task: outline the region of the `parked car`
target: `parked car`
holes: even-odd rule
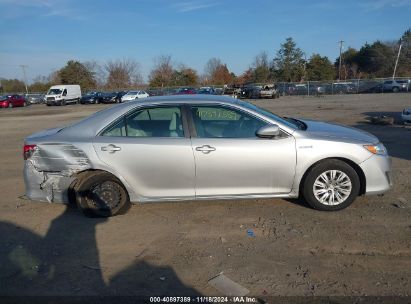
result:
[[[210,95],[155,97],[141,101],[135,101],[104,109],[75,124],[34,133],[24,140],[24,174],[27,198],[34,200],[56,202],[68,202],[70,197],[87,216],[111,216],[125,211],[132,202],[151,202],[165,200],[264,198],[274,197],[291,198],[303,197],[315,209],[333,211],[348,207],[358,195],[380,194],[389,190],[392,184],[390,159],[384,146],[375,136],[354,128],[306,119],[284,118],[245,102],[228,97]]]
[[[262,87],[254,84],[245,84],[241,89],[241,91],[239,97],[240,98],[245,98],[252,99],[259,98],[260,96],[260,91]]]
[[[47,106],[57,105],[64,106],[69,103],[78,103],[81,98],[81,89],[79,85],[58,85],[50,87],[50,88],[45,97],[46,102]]]
[[[390,80],[385,80],[382,85],[384,93],[385,92],[394,92],[394,93],[402,91],[407,91],[408,89],[408,81],[406,80],[396,80],[392,79]]]
[[[260,91],[260,98],[274,98],[274,99],[279,97],[279,93],[277,89],[277,86],[273,84],[269,84],[267,85],[263,85]]]
[[[175,91],[173,95],[188,95],[197,94],[196,90],[194,88],[186,87],[184,88],[180,88]]]
[[[230,96],[236,98],[238,98],[241,93],[241,87],[238,85],[228,85],[223,88],[223,92],[222,95]]]
[[[25,97],[26,101],[31,104],[41,104],[45,102],[44,97],[45,99],[45,95],[43,94],[26,94]]]
[[[146,91],[149,95],[150,96],[159,96],[168,95],[164,93],[166,92],[160,89],[150,89]]]
[[[215,90],[213,88],[209,87],[202,87],[198,89],[196,93],[198,94],[202,94],[215,95]]]
[[[102,102],[103,102],[103,93],[99,92],[87,92],[86,94],[81,97],[80,102],[82,104],[98,104]]]
[[[24,96],[15,94],[13,95],[6,95],[0,96],[0,108],[7,108],[20,107],[24,107],[28,105],[27,101],[25,100]]]
[[[404,109],[402,112],[401,116],[404,123],[407,124],[411,123],[411,107]]]
[[[121,97],[123,97],[119,95],[119,92],[105,92],[107,93],[102,93],[102,103],[120,103],[121,101]],[[124,94],[123,95],[124,97]]]
[[[121,101],[123,102],[130,101],[136,99],[146,98],[149,97],[149,94],[142,90],[138,90],[140,91],[130,91],[126,93],[126,94],[122,96]]]
[[[333,93],[334,94],[348,94],[357,93],[357,88],[355,84],[351,82],[336,82],[334,83],[333,84],[333,89],[332,87]]]

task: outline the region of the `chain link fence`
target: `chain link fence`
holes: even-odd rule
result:
[[[83,90],[83,96],[89,92],[102,92],[103,94],[113,92],[125,92],[143,90],[151,96],[178,95],[183,94],[198,94],[227,95],[239,98],[259,98],[270,97],[275,98],[281,96],[312,96],[331,95],[354,94],[383,93],[388,93],[411,92],[411,76],[409,77],[383,78],[373,79],[360,79],[320,81],[284,82],[258,83],[251,83],[243,85],[215,85],[193,86],[157,87],[139,86],[131,89],[127,88],[113,90],[101,89]],[[25,92],[4,92],[0,95],[15,94],[25,95]],[[47,92],[30,92],[30,95],[40,94],[44,94]]]

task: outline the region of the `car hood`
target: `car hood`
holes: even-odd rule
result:
[[[379,139],[375,136],[365,131],[355,128],[345,126],[337,124],[305,119],[301,119],[307,126],[306,132],[313,136],[325,137],[330,138],[350,140],[374,144],[378,143]]]

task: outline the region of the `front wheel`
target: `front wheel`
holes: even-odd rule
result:
[[[399,88],[397,87],[395,87],[391,90],[395,93],[399,92]]]
[[[310,170],[304,181],[303,186],[302,193],[308,204],[314,209],[326,211],[334,211],[343,209],[349,206],[355,199],[358,196],[360,188],[360,180],[356,171],[351,166],[344,162],[339,160],[330,159],[319,163]]]
[[[75,188],[75,197],[77,205],[84,214],[89,217],[107,217],[122,213],[128,210],[130,206],[130,202],[128,194],[125,188],[120,181],[114,176],[106,172],[99,172],[97,171],[78,182]]]
[[[11,102],[8,104],[8,108],[13,108],[13,104]]]

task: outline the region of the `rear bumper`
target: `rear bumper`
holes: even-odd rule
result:
[[[71,177],[65,176],[59,173],[38,172],[35,168],[30,162],[26,161],[24,169],[25,194],[28,199],[36,201],[64,203],[69,203],[68,193],[68,189],[71,184],[75,179]]]
[[[391,171],[391,160],[388,156],[374,155],[368,159],[360,164],[359,165],[363,171],[365,175],[366,181],[366,195],[377,194],[382,194],[386,192],[392,188],[393,184],[392,176]]]

